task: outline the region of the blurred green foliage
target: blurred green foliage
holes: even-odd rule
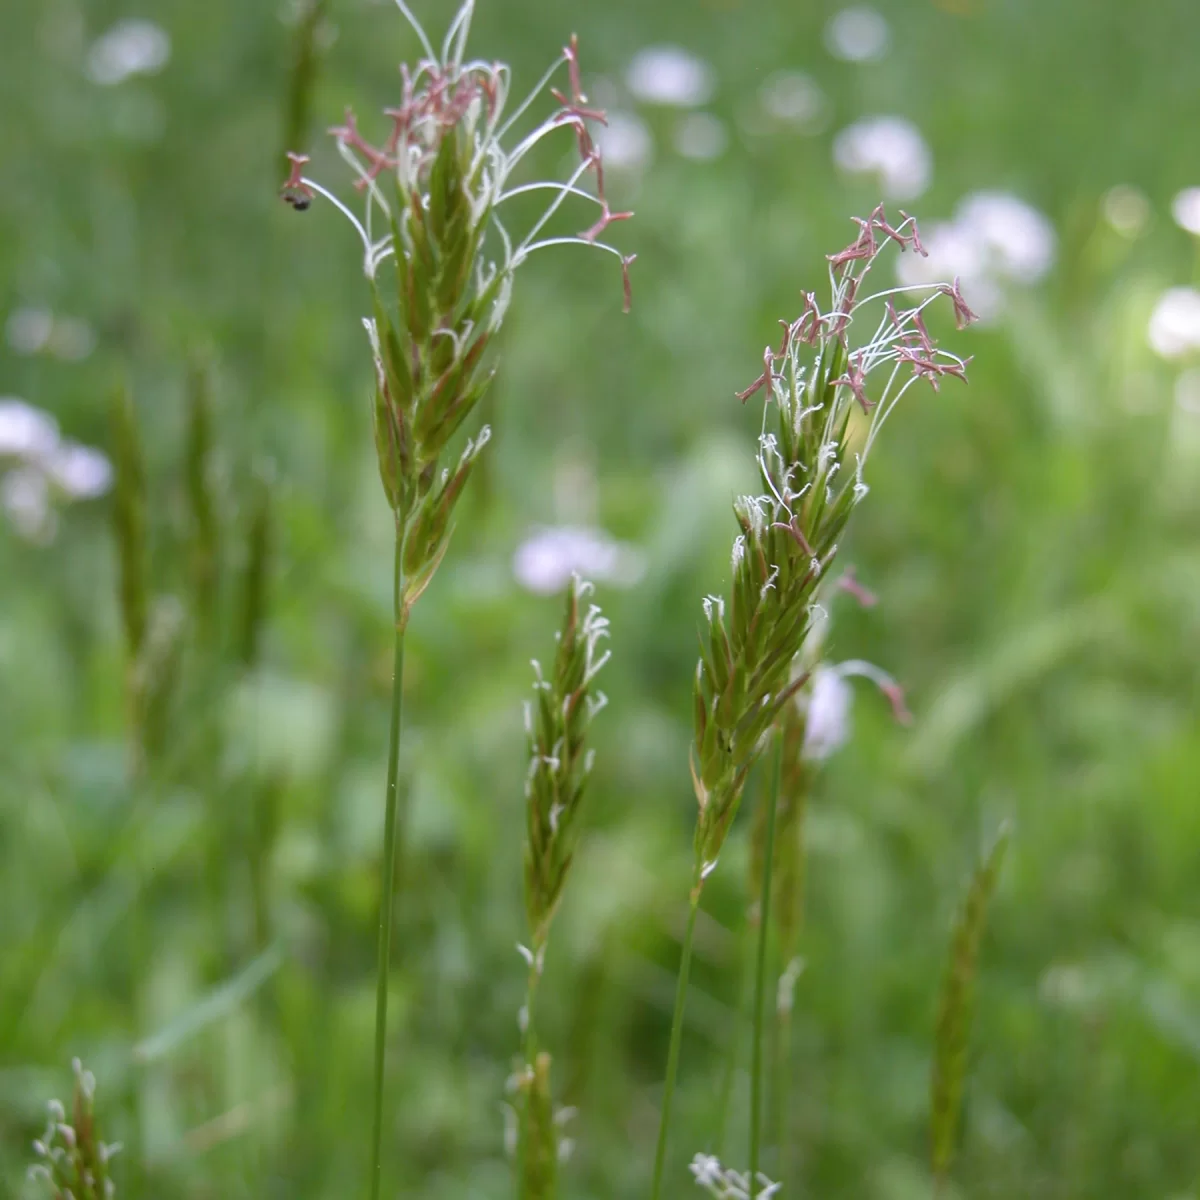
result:
[[[955,1195],[1004,1197],[1200,1196],[1200,685],[1200,417],[1174,401],[1175,373],[1149,352],[1145,322],[1162,288],[1195,280],[1197,246],[1170,222],[1170,196],[1196,178],[1198,12],[1192,1],[892,0],[890,54],[869,65],[836,61],[821,40],[831,7],[778,0],[481,0],[472,46],[530,85],[576,28],[588,77],[618,81],[639,47],[678,42],[712,64],[729,148],[709,162],[676,154],[671,110],[639,109],[656,143],[652,162],[609,186],[639,211],[619,240],[639,255],[629,318],[612,261],[569,249],[535,258],[519,279],[488,415],[497,432],[442,569],[410,625],[403,768],[410,809],[393,971],[387,1178],[393,1195],[492,1197],[509,1193],[501,1104],[519,1036],[523,745],[520,702],[561,603],[522,592],[509,564],[530,526],[583,519],[642,547],[648,570],[635,588],[600,588],[614,648],[582,843],[549,951],[538,1016],[562,1102],[577,1106],[565,1196],[643,1196],[652,1150],[695,816],[686,762],[700,597],[726,581],[733,493],[751,485],[759,411],[731,399],[761,368],[761,350],[878,196],[830,165],[833,133],[866,113],[901,112],[924,132],[936,164],[917,216],[948,217],[965,192],[1011,189],[1052,218],[1059,260],[1041,287],[1013,295],[1003,318],[953,342],[974,357],[970,387],[912,394],[871,459],[871,490],[844,554],[883,602],[870,614],[840,605],[832,654],[879,661],[906,684],[916,725],[900,730],[864,695],[852,741],[829,765],[808,813],[806,905],[793,1029],[792,1148],[802,1194],[904,1200],[929,1194],[928,1102],[932,1033],[951,917],[981,847],[1007,817],[1014,831],[982,951]],[[390,523],[371,455],[365,288],[354,234],[324,205],[300,218],[277,201],[285,127],[299,120],[289,74],[303,12],[274,4],[21,0],[0,7],[0,316],[37,307],[90,322],[97,347],[82,360],[0,344],[0,390],[51,411],[68,435],[113,454],[108,401],[128,377],[146,454],[150,605],[182,604],[190,630],[160,755],[132,782],[111,496],[65,509],[51,545],[27,544],[0,518],[0,1191],[16,1195],[49,1096],[66,1094],[73,1054],[95,1071],[106,1138],[125,1142],[120,1197],[343,1197],[361,1187],[367,1163],[376,907],[390,661]],[[669,1195],[691,1194],[684,1162],[712,1147],[725,1051],[734,1035],[746,903],[747,813],[705,895],[677,1101]],[[395,102],[398,63],[418,50],[390,4],[334,0],[317,28],[313,129]],[[160,72],[102,88],[85,76],[87,49],[119,17],[150,17],[170,35],[171,59]],[[807,71],[829,98],[826,127],[804,134],[755,121],[758,88],[781,68]],[[189,365],[200,352],[213,363],[203,560],[189,462]],[[1142,190],[1150,220],[1130,235],[1104,219],[1104,197],[1115,184]],[[247,642],[245,596],[256,553],[267,553],[262,628]],[[218,633],[196,609],[199,562]],[[314,170],[330,179],[339,164],[321,139]],[[593,506],[561,482],[594,475]],[[451,16],[442,2],[418,7],[436,30]]]

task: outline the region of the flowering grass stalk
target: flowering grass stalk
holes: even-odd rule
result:
[[[121,1148],[119,1144],[105,1144],[100,1138],[94,1114],[95,1077],[76,1059],[72,1063],[75,1076],[75,1088],[70,1115],[57,1099],[48,1104],[49,1118],[46,1132],[32,1144],[38,1161],[30,1167],[28,1173],[30,1181],[46,1183],[53,1200],[113,1200],[117,1192],[109,1168],[112,1158]]]
[[[690,932],[705,880],[715,871],[724,841],[739,806],[746,779],[784,705],[804,686],[808,674],[793,675],[793,663],[812,622],[814,593],[832,563],[851,513],[869,491],[862,472],[875,441],[899,400],[920,379],[936,389],[947,375],[965,380],[967,361],[937,347],[927,330],[923,314],[942,295],[950,300],[959,326],[974,318],[955,284],[892,288],[867,295],[863,286],[880,253],[890,244],[923,254],[915,221],[906,215],[894,226],[881,205],[866,219],[855,219],[860,232],[852,244],[828,258],[832,304],[824,312],[811,292],[798,319],[784,323],[780,349],[764,349],[761,374],[737,397],[744,402],[761,391],[766,401],[757,457],[763,493],[736,499],[733,510],[740,529],[732,553],[732,583],[729,598],[709,595],[704,602],[706,630],[695,678],[691,772],[699,811],[695,833]],[[686,988],[680,987],[674,1015],[652,1191],[658,1200],[665,1162],[666,1139]],[[864,324],[874,332],[852,347],[852,334]],[[867,393],[872,375],[885,378],[876,396]],[[769,430],[766,409],[774,401],[776,419]],[[907,297],[916,300],[911,309],[896,309]],[[690,933],[682,951],[685,963],[690,955]],[[865,419],[865,431],[854,419],[857,412]]]
[[[491,434],[484,425],[453,460],[449,446],[471,417],[494,378],[486,354],[505,317],[517,268],[537,250],[572,243],[597,247],[619,259],[628,304],[630,257],[601,239],[610,225],[633,214],[611,211],[605,195],[601,160],[588,124],[605,119],[582,92],[577,42],[572,40],[528,98],[509,113],[509,67],[465,57],[475,0],[460,7],[438,52],[403,0],[395,0],[423,48],[415,69],[403,65],[401,103],[383,111],[389,127],[380,143],[368,141],[351,110],[331,133],[362,200],[362,218],[334,193],[302,173],[308,157],[293,153],[282,197],[300,211],[320,195],[347,217],[360,240],[373,311],[364,321],[374,364],[374,431],[380,477],[395,523],[393,586],[394,656],[379,937],[371,1196],[379,1196],[388,969],[396,850],[398,754],[405,631],[413,605],[429,584],[448,547],[456,505]],[[573,130],[581,161],[566,181],[511,182],[517,167],[538,144],[562,127]],[[502,210],[515,197],[543,190],[551,195],[542,217],[515,243],[505,227]],[[567,67],[569,94],[550,88],[558,109],[509,149],[505,141],[557,72]],[[582,234],[547,236],[546,226],[567,200],[575,196],[599,207],[600,215]],[[581,187],[585,176],[595,181],[594,193]]]
[[[599,651],[599,642],[608,635],[608,623],[596,605],[583,606],[593,587],[574,575],[568,587],[563,625],[556,635],[557,648],[549,679],[535,659],[535,700],[526,704],[525,719],[530,758],[526,784],[526,837],[524,851],[524,881],[530,945],[518,947],[528,967],[527,997],[520,1016],[525,1042],[516,1086],[520,1097],[518,1156],[518,1195],[527,1200],[542,1200],[553,1195],[559,1146],[549,1081],[550,1057],[538,1051],[535,1027],[535,1002],[551,926],[577,846],[579,813],[593,763],[593,752],[584,748],[590,720],[608,703],[592,685],[611,653]]]

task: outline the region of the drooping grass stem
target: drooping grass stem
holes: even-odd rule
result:
[[[690,895],[688,919],[683,941],[674,1007],[655,1161],[651,1196],[652,1200],[659,1200],[664,1170],[671,1107],[676,1078],[682,1035],[683,1021],[694,935],[700,900],[701,880],[698,868]]]
[[[767,812],[763,854],[762,887],[759,909],[758,939],[753,1018],[751,1081],[749,1173],[750,1200],[754,1200],[758,1190],[758,1176],[762,1122],[763,1076],[763,1030],[766,982],[766,968],[776,817],[778,803],[781,754],[778,750],[766,794]]]
[[[387,1015],[397,832],[399,744],[402,720],[403,678],[406,621],[402,606],[403,526],[398,524],[395,549],[393,601],[394,635],[394,655],[385,810],[382,878],[377,959],[377,976],[372,1137],[371,1200],[379,1200],[381,1185],[381,1156]]]

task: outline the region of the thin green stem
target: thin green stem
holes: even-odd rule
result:
[[[521,1200],[528,1200],[532,1195],[528,1165],[533,1088],[531,1079],[519,1112],[519,1142],[517,1160],[518,1177],[517,1184],[517,1193]],[[534,1009],[537,985],[540,975],[538,957],[539,952],[534,950],[534,959],[529,968],[524,1013],[523,1057],[522,1070],[533,1072],[537,1046],[534,1022]]]
[[[395,878],[399,745],[402,717],[402,704],[405,624],[401,608],[403,531],[398,525],[394,561],[394,655],[384,832],[382,881],[377,959],[377,981],[374,1061],[374,1102],[372,1132],[371,1200],[379,1200],[382,1168],[381,1159],[385,1057],[390,956]]]
[[[758,1191],[758,1177],[762,1116],[762,1061],[763,1021],[766,985],[766,965],[769,930],[769,914],[772,885],[776,815],[779,791],[780,756],[778,754],[767,794],[767,817],[763,853],[762,888],[759,909],[759,925],[753,1021],[751,1100],[750,1111],[749,1196],[753,1200]]]
[[[730,1035],[725,1068],[719,1100],[717,1126],[716,1155],[720,1160],[725,1161],[729,1133],[730,1115],[735,1087],[738,1063],[743,1043],[743,1035],[750,1000],[753,975],[753,959],[751,943],[746,928],[742,939],[744,948],[740,954],[737,1005]]]
[[[682,1034],[683,1020],[693,942],[700,898],[700,880],[698,872],[690,897],[689,914],[683,942],[677,985],[656,1153],[651,1198],[659,1200],[664,1170],[671,1105],[675,1086]]]
[[[776,1137],[778,1150],[778,1159],[776,1179],[781,1185],[781,1191],[786,1191],[791,1174],[790,1140],[787,1135],[790,1123],[791,1075],[789,1068],[791,1056],[791,1011],[790,1006],[784,1009],[776,1008],[776,1048],[772,1066]]]

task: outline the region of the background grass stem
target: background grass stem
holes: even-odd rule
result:
[[[700,880],[698,872],[690,897],[688,920],[683,940],[674,1007],[655,1161],[651,1196],[652,1200],[659,1200],[664,1170],[671,1108],[676,1079],[691,958],[700,897]]]
[[[759,1162],[761,1149],[763,1082],[763,1025],[766,985],[766,969],[776,816],[778,802],[781,750],[776,751],[766,796],[767,812],[763,858],[762,885],[759,913],[752,1039],[749,1172],[750,1199],[757,1195]]]

